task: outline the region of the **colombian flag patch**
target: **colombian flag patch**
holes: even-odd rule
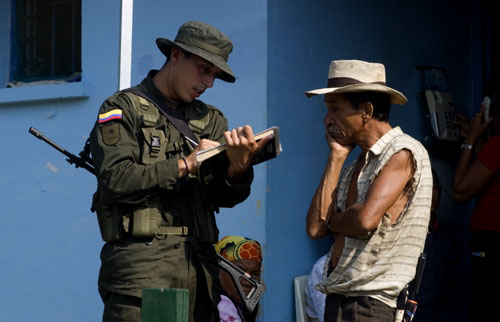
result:
[[[98,124],[99,123],[104,123],[109,121],[118,119],[122,119],[122,114],[123,114],[121,109],[114,109],[105,113],[99,114]]]

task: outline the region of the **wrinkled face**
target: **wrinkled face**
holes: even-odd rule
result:
[[[356,135],[361,130],[363,125],[362,112],[357,110],[350,101],[341,94],[326,94],[324,101],[327,108],[327,113],[324,119],[325,126],[329,134],[342,145],[346,145],[355,144]]]
[[[241,305],[243,304],[242,300],[232,279],[230,275],[224,270],[220,268],[219,275],[221,287],[226,295],[237,305]],[[250,275],[254,280],[260,281],[261,269],[261,263],[257,261],[250,260],[242,259],[231,262]],[[240,282],[246,295],[248,295],[251,289],[251,285],[245,280],[242,278]]]
[[[204,59],[196,55],[192,54],[188,56],[182,50],[172,51],[171,59],[172,65],[170,75],[171,78],[169,92],[171,99],[183,102],[191,102],[202,95],[207,88],[211,88],[216,77],[222,73],[221,69]]]

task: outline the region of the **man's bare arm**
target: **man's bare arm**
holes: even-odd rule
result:
[[[407,184],[413,175],[414,171],[413,159],[411,153],[407,150],[401,150],[392,157],[381,171],[370,187],[364,202],[355,204],[348,208],[343,212],[333,212],[330,221],[330,229],[334,232],[338,232],[348,236],[357,237],[363,236],[377,228],[378,225],[384,214],[389,211],[402,194]],[[401,211],[393,214],[397,218],[392,218],[392,223],[396,220]]]
[[[341,168],[345,161],[345,158],[337,157],[332,153],[329,156],[324,174],[310,204],[306,219],[306,231],[309,237],[313,239],[318,239],[324,237],[327,233],[326,227],[327,215],[331,210],[336,208],[336,201],[333,195],[336,189]]]

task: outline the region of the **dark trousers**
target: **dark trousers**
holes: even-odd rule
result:
[[[192,252],[188,263],[190,272],[186,278],[190,293],[189,322],[215,322],[219,321],[219,313],[208,291],[212,287],[213,281],[207,281],[208,273],[204,269],[198,257]],[[103,322],[141,322],[141,306],[142,300],[140,297],[132,296],[111,292],[99,286],[99,292],[104,305],[103,318]],[[181,275],[186,273],[181,272]]]
[[[496,231],[472,231],[471,236],[471,283],[470,306],[470,321],[492,321],[498,319],[498,293],[500,289],[500,250],[499,246],[500,236],[500,232]]]
[[[104,305],[103,318],[103,322],[141,322],[141,298],[110,292],[100,287],[99,290]],[[218,310],[213,305],[205,285],[201,288],[198,284],[198,291],[193,314],[190,318],[191,321],[194,318],[194,322],[202,321],[206,321],[210,322],[214,321],[218,321]],[[198,279],[197,283],[200,284],[205,282],[203,277]]]
[[[141,298],[137,297],[114,293],[108,291],[102,288],[99,288],[99,292],[104,303],[103,322],[141,322]],[[196,301],[194,311],[194,321],[218,321],[218,310],[210,304],[211,300],[208,294],[198,294],[198,296],[202,296],[202,298]]]
[[[395,309],[377,300],[367,296],[352,297],[338,294],[329,294],[326,298],[324,322],[394,322]]]
[[[141,298],[137,297],[114,293],[108,291],[100,287],[99,292],[103,301],[104,305],[103,318],[103,322],[141,322]]]

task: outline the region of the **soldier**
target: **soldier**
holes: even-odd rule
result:
[[[407,100],[403,94],[387,86],[385,82],[385,68],[382,64],[353,60],[331,61],[327,87],[306,92],[307,96],[323,94],[327,112],[324,120],[328,145],[331,150],[322,179],[311,202],[307,217],[307,233],[312,238],[320,238],[333,234],[335,241],[327,259],[323,279],[316,288],[326,294],[325,321],[393,321],[398,294],[414,277],[418,258],[423,249],[429,220],[432,191],[432,179],[430,163],[427,152],[419,142],[403,132],[399,127],[392,127],[388,122],[391,103],[403,105]],[[362,150],[355,162],[341,170],[347,157],[356,145]]]
[[[246,126],[228,131],[226,119],[220,110],[197,99],[213,84],[215,77],[233,83],[236,79],[226,62],[234,46],[228,37],[212,26],[199,22],[187,22],[181,26],[174,41],[158,37],[156,43],[167,60],[160,70],[151,70],[145,79],[131,90],[120,91],[106,99],[100,108],[99,115],[90,137],[91,150],[99,187],[94,197],[93,208],[97,213],[102,236],[106,243],[101,252],[101,266],[98,284],[104,306],[103,321],[141,321],[141,292],[143,288],[184,288],[190,291],[189,321],[218,321],[217,303],[220,299],[217,258],[212,244],[218,241],[218,231],[214,216],[220,207],[232,207],[247,198],[253,178],[253,170],[249,163],[252,157],[266,141],[255,142],[251,126]],[[208,184],[201,183],[197,177],[198,166],[195,156],[198,151],[219,145],[227,142],[228,164],[220,170]]]

